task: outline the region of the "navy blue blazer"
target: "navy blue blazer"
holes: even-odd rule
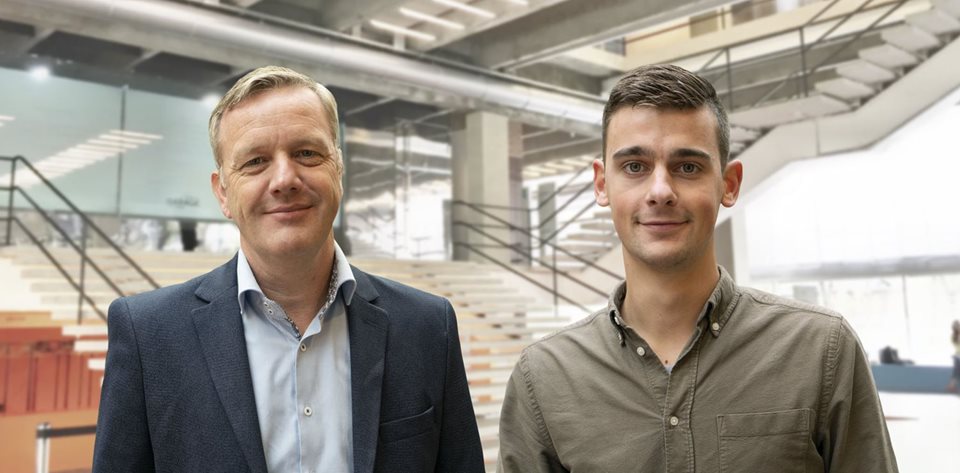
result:
[[[236,256],[229,263],[188,282],[113,301],[108,311],[109,344],[97,428],[93,469],[95,473],[140,472],[267,472],[237,295]],[[454,310],[445,299],[352,268],[357,281],[356,294],[347,310],[351,364],[354,461],[355,472],[480,472],[484,470],[481,445],[462,360]]]

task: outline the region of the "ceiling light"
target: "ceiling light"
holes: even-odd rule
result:
[[[506,0],[510,3],[516,4],[517,5],[528,6],[529,4],[527,0]]]
[[[433,2],[453,8],[478,16],[491,19],[497,16],[491,11],[479,8],[454,0],[433,0]]]
[[[98,139],[101,140],[106,140],[116,142],[128,143],[137,144],[148,144],[152,141],[150,140],[139,138],[134,138],[127,136],[120,136],[109,134],[101,134]]]
[[[50,75],[50,69],[45,66],[35,66],[29,69],[29,74],[36,80],[41,81],[47,79]]]
[[[13,121],[15,117],[12,116],[0,115],[0,122],[9,121]]]
[[[213,107],[217,105],[220,100],[220,96],[213,94],[207,94],[202,99],[202,103],[208,106]]]
[[[408,8],[400,7],[399,10],[402,14],[408,17],[420,20],[447,28],[457,30],[463,30],[464,26],[463,24],[441,18],[414,10]]]
[[[388,23],[376,20],[370,20],[371,25],[377,28],[399,34],[427,41],[434,41],[437,39],[434,35],[417,31],[411,29],[405,28]]]
[[[157,140],[163,138],[163,136],[159,135],[131,131],[123,130],[110,130],[109,132],[110,134],[119,135],[149,139]]]

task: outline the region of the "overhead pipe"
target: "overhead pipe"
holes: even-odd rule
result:
[[[180,40],[187,40],[203,45],[234,50],[239,53],[257,53],[281,61],[287,60],[330,67],[381,78],[385,81],[417,89],[426,97],[444,95],[462,103],[464,98],[478,108],[504,112],[523,118],[534,118],[537,124],[597,135],[604,100],[576,92],[563,93],[553,87],[539,88],[522,79],[514,80],[501,73],[483,74],[466,66],[457,67],[420,56],[399,54],[329,35],[325,37],[220,13],[187,4],[152,0],[4,0],[0,13],[41,22],[47,16],[56,16],[60,22],[50,26],[79,34],[91,33],[81,28],[70,28],[88,22],[107,22],[150,33],[162,32]],[[424,97],[396,97],[414,101]]]

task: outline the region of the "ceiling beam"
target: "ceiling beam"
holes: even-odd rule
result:
[[[641,29],[715,8],[732,2],[727,0],[569,0],[533,13],[517,20],[472,36],[451,45],[451,49],[467,57],[475,58],[477,63],[486,67],[513,68],[538,62],[566,51],[617,38]]]

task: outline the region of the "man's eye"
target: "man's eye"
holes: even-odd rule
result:
[[[300,150],[295,153],[296,157],[307,158],[316,158],[320,156],[321,155],[317,152],[312,150]]]
[[[687,174],[691,174],[695,173],[699,170],[699,166],[695,164],[691,163],[685,163],[681,165],[679,169],[682,173]]]
[[[265,160],[261,157],[255,157],[243,163],[242,167],[246,167],[255,166],[262,164]]]
[[[643,166],[641,163],[635,162],[631,162],[626,164],[625,168],[627,172],[632,173],[638,173],[643,171]]]

